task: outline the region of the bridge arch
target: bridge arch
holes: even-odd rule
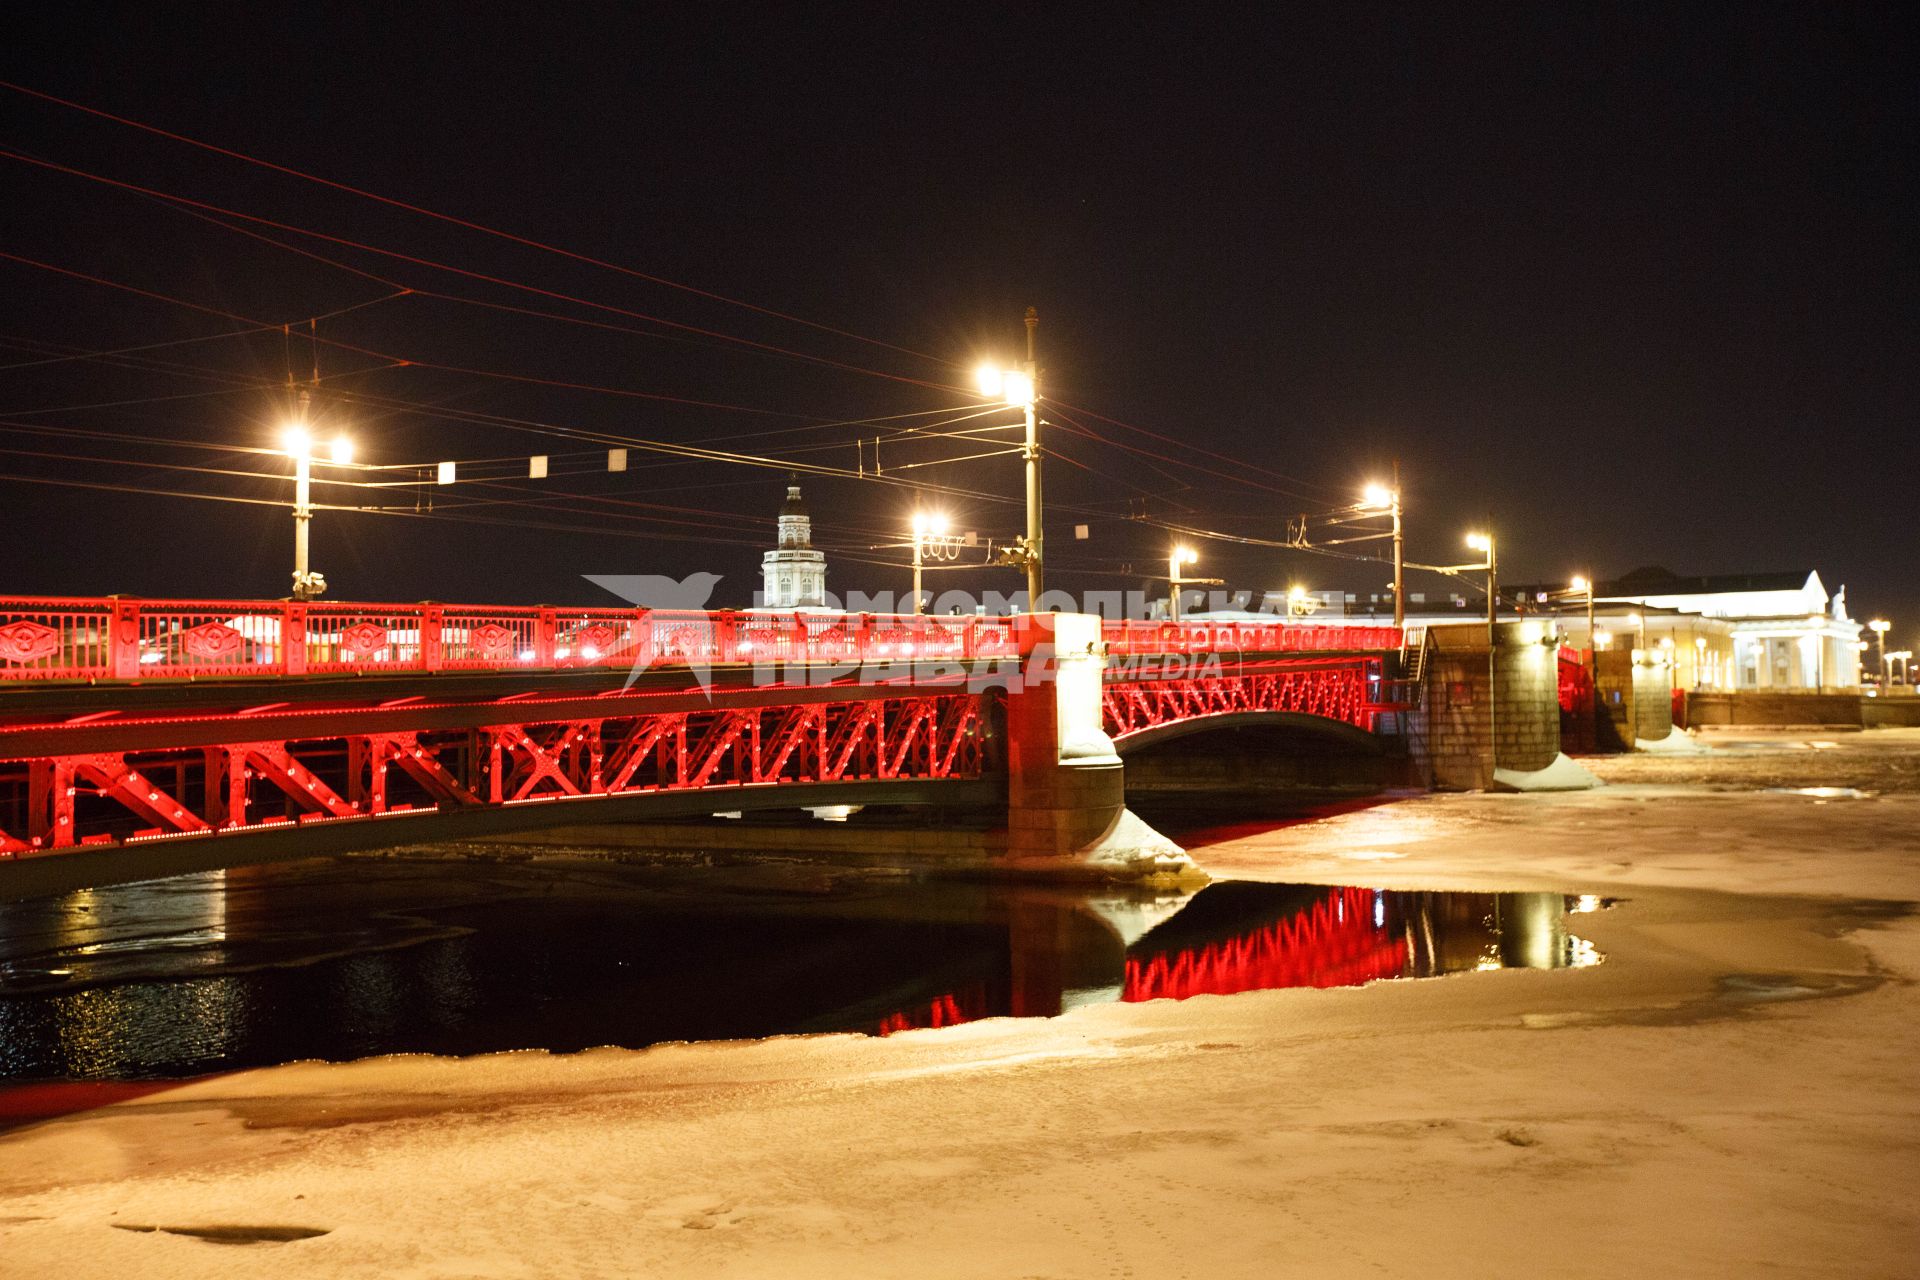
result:
[[[1230,711],[1170,721],[1116,737],[1114,746],[1123,759],[1187,736],[1251,729],[1277,729],[1370,756],[1386,754],[1390,744],[1381,736],[1343,721],[1323,716],[1287,711]]]

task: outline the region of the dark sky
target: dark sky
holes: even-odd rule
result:
[[[274,325],[371,303],[320,322],[318,422],[347,426],[369,464],[498,459],[461,469],[494,487],[327,488],[329,502],[426,507],[432,517],[321,512],[314,557],[340,598],[602,602],[580,573],[725,571],[721,597],[744,600],[784,482],[780,471],[635,455],[624,477],[597,471],[608,437],[687,443],[853,469],[855,441],[980,408],[958,385],[983,354],[1018,355],[1023,307],[1038,306],[1045,390],[1069,421],[1049,428],[1050,586],[1130,586],[1165,564],[1169,521],[1270,540],[1402,461],[1412,560],[1466,560],[1461,534],[1491,517],[1513,579],[1662,564],[1684,574],[1817,568],[1862,617],[1888,612],[1920,648],[1916,563],[1915,39],[1893,5],[1353,6],[1176,10],[1115,6],[1088,20],[1033,7],[562,7],[503,22],[474,7],[60,7],[58,19],[8,14],[0,78],[874,342],[858,340],[429,219],[3,90],[0,149],[503,280],[504,285],[253,224],[340,267],[249,238],[159,200],[7,158],[0,251]],[[0,591],[268,597],[285,593],[291,536],[285,508],[23,483],[23,477],[286,501],[285,459],[132,440],[271,446],[290,366],[309,374],[315,347],[268,332],[27,368],[20,362],[226,333],[242,323],[0,259],[0,515]],[[914,495],[855,477],[806,481],[837,588],[905,586],[884,567]],[[1201,567],[1241,587],[1380,586],[1383,570],[1296,552],[1203,541]],[[1018,532],[1018,459],[1007,455],[897,473],[980,494],[937,501],[985,537]],[[888,469],[991,449],[976,438],[894,438],[880,447]],[[942,586],[1013,587],[1005,570],[948,575]],[[511,480],[540,452],[555,456],[549,481]],[[418,471],[321,472],[339,479],[409,481]],[[550,434],[447,418],[515,417]],[[1458,589],[1416,574],[1409,590]],[[557,312],[600,328],[501,309]]]

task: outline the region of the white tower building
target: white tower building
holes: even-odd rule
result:
[[[763,554],[763,607],[784,609],[825,606],[825,554],[810,548],[810,519],[798,484],[790,484],[778,518],[778,547]]]

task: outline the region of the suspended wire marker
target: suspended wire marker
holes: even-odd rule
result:
[[[628,450],[624,448],[613,448],[608,451],[607,468],[609,472],[625,472],[628,468]]]
[[[529,458],[529,479],[536,479],[546,478],[548,474],[548,455],[537,455]]]

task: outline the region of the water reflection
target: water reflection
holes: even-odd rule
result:
[[[1000,1016],[1049,1016],[1086,1003],[1177,998],[1290,986],[1332,986],[1505,967],[1549,968],[1597,962],[1591,944],[1566,932],[1567,916],[1602,904],[1555,894],[1396,893],[1364,889],[1221,882],[1192,895],[1083,893],[767,865],[668,867],[578,861],[514,864],[327,858],[0,906],[0,1078],[148,1079],[308,1058],[345,1059],[392,1051],[462,1054],[521,1048],[557,1050],[846,1029],[881,1034]]]

